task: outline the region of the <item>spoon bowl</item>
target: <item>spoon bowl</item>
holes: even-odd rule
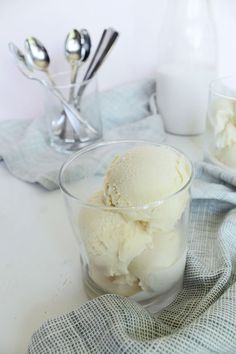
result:
[[[31,65],[33,69],[39,70],[47,72],[48,68],[50,64],[50,59],[47,51],[43,44],[37,39],[34,37],[28,37],[25,41],[25,45],[26,59],[30,66]]]
[[[83,53],[82,40],[80,32],[75,29],[72,29],[67,35],[65,42],[65,55],[67,60],[71,63],[73,63],[79,61],[83,58],[84,54]]]
[[[9,44],[8,42],[8,47],[11,53],[14,57],[16,59],[20,61],[25,62],[25,57],[22,51],[12,42],[10,42]]]
[[[82,29],[80,30],[82,41],[82,45],[84,49],[84,55],[82,61],[85,62],[88,58],[90,54],[91,48],[91,39],[89,34],[87,30],[86,29]]]

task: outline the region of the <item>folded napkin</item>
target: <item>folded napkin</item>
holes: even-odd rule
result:
[[[48,133],[46,127],[45,117],[40,117],[34,121],[28,120],[4,121],[0,123],[0,159],[3,159],[9,171],[18,178],[31,183],[37,182],[49,190],[58,188],[58,173],[63,162],[68,158],[68,154],[58,153],[51,148],[48,143]],[[163,141],[164,135],[162,120],[155,110],[153,103],[153,95],[155,91],[155,82],[152,80],[143,80],[138,82],[130,83],[100,94],[100,99],[101,113],[104,131],[104,140],[127,139],[140,139],[153,141],[159,143]]]
[[[155,353],[203,354],[212,353],[224,354],[236,353],[236,209],[235,176],[226,175],[221,169],[207,163],[196,164],[196,178],[192,188],[193,198],[189,236],[189,249],[183,289],[174,302],[162,311],[154,315],[150,315],[146,310],[130,299],[114,295],[105,295],[88,302],[75,311],[48,321],[34,334],[28,348],[28,354],[36,354],[113,353],[124,353],[128,354]]]

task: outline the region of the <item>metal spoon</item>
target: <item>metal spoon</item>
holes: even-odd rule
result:
[[[43,71],[47,76],[52,85],[55,86],[55,82],[52,78],[48,69],[50,64],[50,59],[47,51],[43,44],[37,39],[36,38],[31,36],[31,37],[26,38],[25,43],[26,61],[31,68],[36,70]]]
[[[76,106],[79,107],[79,102],[80,104],[81,97],[86,87],[86,81],[91,79],[95,75],[109,53],[119,35],[119,33],[112,28],[108,28],[103,31],[102,35],[96,50],[87,70],[82,81],[82,85],[80,86],[78,91],[77,93]]]
[[[66,58],[71,65],[71,85],[69,93],[69,102],[71,103],[73,102],[75,86],[74,85],[76,81],[78,73],[78,70],[82,63],[86,61],[90,53],[91,47],[91,42],[89,34],[87,30],[83,29],[79,31],[73,28],[68,34],[65,41],[65,52]],[[62,139],[69,139],[73,140],[74,133],[63,111],[57,123],[57,131]],[[58,128],[60,124],[60,129]]]
[[[76,81],[78,70],[81,64],[86,61],[90,53],[91,47],[91,42],[90,37],[87,30],[85,29],[80,30],[80,32],[73,28],[68,34],[65,41],[65,52],[66,58],[71,65],[71,84],[73,85]],[[69,101],[73,100],[74,86],[72,86],[70,92],[69,97]]]
[[[25,63],[26,66],[26,62],[25,57],[22,51],[12,42],[10,42],[9,44],[8,42],[8,47],[11,53],[16,60],[21,62]]]
[[[34,72],[33,71],[32,65],[29,65],[28,60],[27,62],[25,56],[23,53],[14,43],[10,42],[8,45],[10,51],[17,63],[18,68],[22,71],[28,69],[30,72]],[[59,135],[61,131],[61,127],[58,125],[61,125],[61,122],[59,122],[56,120],[54,121],[53,119],[52,124],[52,128],[55,135]],[[26,72],[24,71],[24,75],[28,77]],[[21,68],[19,68],[19,63],[21,63]],[[45,86],[43,82],[42,84]]]
[[[89,80],[90,78],[94,76],[98,69],[104,61],[104,60],[107,56],[113,46],[119,35],[117,31],[112,28],[108,28],[103,31],[101,38],[89,66],[85,74],[83,81]]]
[[[85,62],[88,58],[90,54],[91,48],[92,47],[91,40],[90,36],[87,30],[85,29],[81,29],[80,31],[82,39],[82,43],[84,48],[84,55],[83,62]]]

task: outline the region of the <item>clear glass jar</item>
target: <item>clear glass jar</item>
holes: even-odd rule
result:
[[[77,240],[79,244],[84,285],[89,298],[93,298],[106,293],[113,293],[133,298],[144,306],[155,305],[155,310],[163,307],[171,302],[182,288],[187,249],[188,223],[190,200],[190,188],[192,177],[192,165],[184,155],[171,147],[138,141],[118,141],[98,144],[85,148],[70,158],[63,166],[60,172],[60,186],[65,198],[69,217]],[[189,172],[186,182],[181,189],[165,198],[143,205],[124,207],[105,206],[104,181],[108,168],[115,157],[122,156],[132,149],[146,146],[161,146],[178,155]]]
[[[209,93],[207,128],[205,142],[206,150],[206,154],[210,161],[224,168],[231,168],[236,169],[236,77],[231,76],[229,77],[216,79],[211,83]]]
[[[69,72],[61,72],[52,76],[55,86],[50,86],[53,91],[52,91],[46,87],[45,92],[45,116],[48,124],[49,140],[49,144],[55,149],[61,152],[70,152],[77,151],[82,148],[99,140],[102,138],[102,124],[100,110],[98,89],[96,77],[93,78],[84,82],[78,82],[74,84],[70,84],[70,77],[71,73]],[[62,96],[70,106],[65,106],[60,98]],[[78,91],[81,93],[79,99],[77,95]]]
[[[171,133],[183,135],[192,135],[204,133],[207,110],[207,101],[209,84],[217,75],[217,43],[214,22],[213,22],[209,0],[177,0],[175,1],[169,1],[164,19],[164,23],[160,32],[157,56],[156,82],[157,90],[157,102],[159,110],[163,118],[166,130]]]

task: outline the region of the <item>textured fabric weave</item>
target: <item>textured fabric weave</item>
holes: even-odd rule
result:
[[[125,353],[129,354],[154,353],[205,354],[209,353],[228,354],[236,353],[236,195],[235,190],[236,180],[234,175],[225,174],[220,168],[204,163],[196,165],[196,177],[193,187],[193,198],[189,236],[189,249],[183,289],[174,302],[161,312],[151,316],[145,309],[129,299],[113,295],[106,295],[88,302],[77,310],[47,322],[33,335],[28,350],[28,354],[110,353]]]
[[[33,121],[31,120],[13,120],[5,121],[0,123],[0,160],[3,159],[9,171],[15,176],[25,181],[33,183],[39,183],[48,190],[58,188],[58,175],[61,165],[69,155],[59,153],[53,150],[48,143],[49,139],[47,129],[47,123],[43,116]],[[103,123],[104,133],[104,140],[127,139],[139,139],[148,140],[161,143],[164,137],[164,132],[161,118],[152,107],[150,100],[155,91],[155,82],[152,80],[145,80],[124,85],[106,92],[101,93],[100,97],[101,115]]]

